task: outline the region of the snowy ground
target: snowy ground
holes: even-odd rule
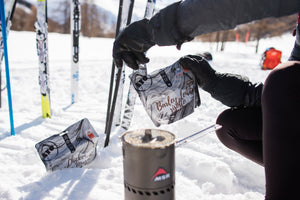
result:
[[[102,149],[111,65],[111,52],[113,39],[80,38],[80,65],[79,102],[71,106],[70,85],[70,79],[71,39],[69,35],[49,34],[49,52],[51,87],[52,119],[42,119],[41,114],[40,96],[38,81],[38,64],[35,46],[35,33],[25,32],[10,32],[8,43],[14,117],[16,136],[10,136],[10,126],[6,90],[3,94],[0,112],[0,199],[10,200],[23,199],[29,200],[44,199],[65,199],[80,200],[84,199],[119,200],[124,198],[123,174],[120,131],[113,130],[109,148]],[[222,145],[213,132],[195,141],[176,149],[176,199],[181,200],[189,199],[194,200],[264,200],[264,171],[262,167],[246,159]],[[261,54],[266,48],[272,46],[283,51],[282,61],[286,61],[293,45],[294,38],[290,35],[261,41],[259,53],[255,54],[255,44],[228,43],[224,52],[215,52],[216,45],[196,42],[185,44],[180,52],[175,47],[153,48],[148,53],[151,61],[148,67],[148,71],[168,66],[185,54],[193,54],[206,51],[210,51],[215,59],[211,63],[218,71],[238,73],[248,76],[253,82],[264,81],[269,72],[260,70],[258,65]],[[82,118],[88,118],[100,136],[100,142],[98,146],[98,155],[92,163],[84,168],[68,169],[52,172],[47,172],[34,146],[38,142],[52,135],[60,132]],[[214,123],[219,113],[227,108],[213,99],[205,92],[200,90],[202,105],[191,115],[173,124],[159,127],[175,134],[178,139],[200,130]],[[155,128],[138,99],[131,129],[146,128]]]

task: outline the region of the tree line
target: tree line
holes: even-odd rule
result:
[[[292,15],[278,18],[268,18],[237,26],[236,28],[231,30],[221,31],[216,32],[202,35],[196,38],[196,39],[207,42],[216,42],[222,44],[219,46],[217,46],[218,50],[224,50],[225,46],[225,42],[238,40],[240,42],[256,41],[256,52],[258,51],[259,41],[264,38],[279,36],[286,33],[292,33],[295,28],[298,17],[297,13]]]
[[[101,10],[94,4],[94,0],[81,0],[81,35],[89,37],[114,37],[115,28],[115,24],[107,25],[107,14]],[[61,0],[55,9],[55,15],[60,17],[59,22],[56,21],[48,17],[48,31],[66,34],[70,34],[70,0]],[[24,8],[24,6],[17,6],[15,10],[11,29],[19,31],[35,31],[34,26],[36,20],[36,15],[37,11],[35,6],[31,5],[31,8]],[[27,10],[30,9],[30,11]]]
[[[288,32],[292,32],[296,24],[297,18],[297,14],[279,18],[269,18],[252,22],[247,24],[240,25],[233,30],[221,31],[202,35],[196,38],[196,40],[200,40],[206,42],[221,42],[220,50],[224,49],[226,41],[234,41],[238,39],[240,42],[255,41],[257,42],[257,49],[259,44],[260,39],[269,37],[278,36]],[[107,37],[111,38],[115,37],[115,28],[116,24],[107,23],[108,17],[106,13],[101,10],[94,4],[94,0],[81,0],[81,35],[89,37]],[[53,20],[48,18],[48,32],[56,32],[66,34],[70,33],[70,0],[61,0],[55,9],[55,15],[61,16],[59,22]],[[29,12],[21,6],[17,6],[13,19],[12,30],[25,31],[34,31],[34,23],[36,20],[36,8],[32,5]]]

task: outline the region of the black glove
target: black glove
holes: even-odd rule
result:
[[[249,106],[260,106],[261,93],[263,85],[261,84],[252,84],[247,77],[235,74],[225,73],[220,73],[216,72],[204,58],[200,56],[189,55],[183,57],[179,60],[179,64],[184,68],[192,71],[196,78],[199,86],[204,90],[210,93],[212,97],[226,105],[230,107]]]
[[[136,70],[139,66],[137,65],[146,63],[150,60],[145,56],[145,52],[150,48],[156,44],[159,46],[163,46],[176,45],[178,50],[184,42],[194,39],[188,35],[183,34],[178,26],[177,17],[177,11],[181,1],[179,1],[168,6],[161,10],[154,16],[150,20],[144,19],[133,23],[123,30],[117,37],[114,43],[113,51],[113,55],[114,61],[117,67],[121,68],[124,61],[129,67]]]
[[[150,61],[145,55],[145,52],[155,44],[152,40],[152,28],[150,24],[148,19],[144,19],[139,21],[138,21],[131,24],[122,31],[117,37],[114,43],[113,50],[113,56],[115,64],[118,68],[122,68],[123,61],[131,68],[135,70],[139,69],[139,64],[144,64]]]
[[[210,65],[207,61],[206,59],[201,56],[193,55],[188,55],[183,57],[179,59],[179,64],[185,69],[191,70],[192,72],[195,76],[198,84],[201,88],[205,86],[216,79],[216,72]]]

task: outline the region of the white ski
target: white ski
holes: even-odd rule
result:
[[[130,126],[133,115],[134,108],[136,100],[137,94],[131,82],[128,90],[127,99],[124,110],[121,126],[123,129],[128,130]],[[154,12],[156,1],[157,0],[147,0],[147,2],[144,17],[148,19],[151,18]],[[142,66],[141,65],[139,70],[141,74],[147,75],[147,72],[146,65]]]
[[[71,0],[71,4],[70,2],[71,8],[71,25],[72,45],[72,53],[71,74],[71,102],[72,104],[78,102],[78,93],[79,73],[79,46],[80,26],[80,4],[79,0]]]
[[[51,118],[50,94],[49,79],[49,74],[48,51],[48,33],[47,10],[47,0],[37,0],[37,20],[34,25],[36,30],[37,53],[38,54],[39,62],[39,81],[41,97],[42,113],[42,118],[47,118],[45,117]]]

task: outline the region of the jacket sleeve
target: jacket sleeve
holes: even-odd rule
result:
[[[263,87],[263,83],[256,83],[254,84],[250,82],[248,78],[243,76],[234,74],[226,73],[216,73],[216,76],[213,81],[203,87],[202,89],[210,93],[212,97],[219,101],[225,105],[231,107],[240,107],[257,106],[261,106],[261,96]]]
[[[300,0],[185,0],[170,5],[163,9],[150,19],[150,23],[153,27],[153,41],[157,44],[161,46],[178,44],[179,43],[190,39],[198,35],[215,31],[232,29],[237,25],[268,17],[279,17],[297,13],[300,9]]]

